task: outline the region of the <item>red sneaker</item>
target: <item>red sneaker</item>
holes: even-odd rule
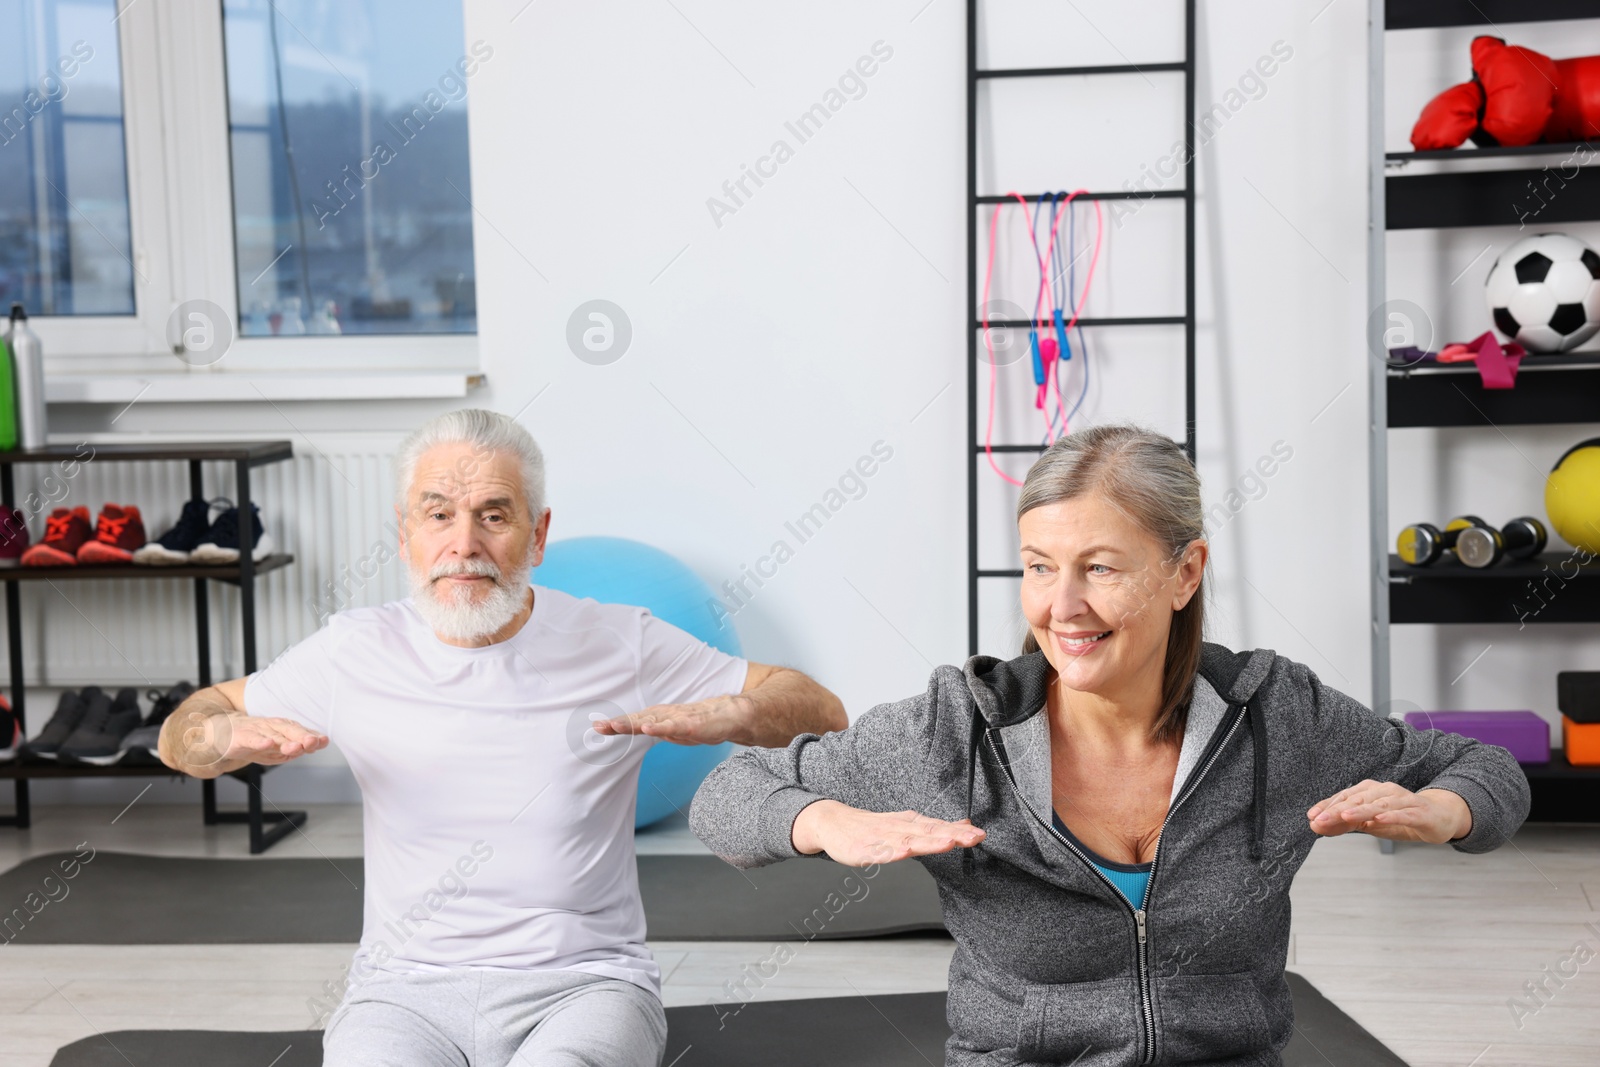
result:
[[[6,699],[0,696],[0,761],[9,761],[16,757],[23,741],[21,725],[14,714],[10,704]]]
[[[77,549],[76,558],[81,564],[130,563],[133,552],[146,543],[146,535],[138,507],[106,503],[102,508],[93,537],[85,542]]]
[[[0,566],[16,566],[29,543],[29,536],[24,515],[13,507],[0,505]]]
[[[47,518],[44,538],[24,551],[21,560],[23,566],[55,566],[76,565],[76,550],[92,536],[88,509],[81,505],[74,508],[58,507]]]

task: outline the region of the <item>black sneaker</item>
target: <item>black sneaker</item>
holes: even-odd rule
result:
[[[142,717],[136,690],[130,686],[118,691],[114,701],[98,689],[83,700],[83,713],[78,725],[59,749],[60,762],[106,766],[118,762],[122,755],[121,742],[139,724]]]
[[[133,552],[132,563],[150,565],[174,565],[187,563],[194,548],[203,541],[210,525],[209,518],[210,509],[219,503],[232,504],[220,498],[210,503],[200,498],[195,498],[186,502],[175,525],[155,541],[150,541]]]
[[[237,562],[240,554],[239,514],[237,506],[230,506],[221,512],[202,540],[190,554],[190,562],[208,564],[228,564]],[[259,517],[259,507],[252,503],[252,557],[257,563],[271,553],[273,545],[270,535],[266,534]]]
[[[22,745],[22,755],[25,760],[56,761],[60,747],[73,732],[83,715],[83,698],[93,692],[99,692],[98,687],[90,686],[81,691],[69,690],[63,691],[59,698],[56,710],[39,734]]]
[[[21,725],[8,702],[0,696],[0,762],[13,760],[17,756],[22,743]]]
[[[122,755],[121,762],[130,765],[160,765],[162,761],[157,754],[160,731],[165,721],[180,704],[196,691],[195,686],[183,680],[164,693],[158,690],[151,690],[146,694],[152,703],[152,710],[142,724],[127,735],[121,743]]]

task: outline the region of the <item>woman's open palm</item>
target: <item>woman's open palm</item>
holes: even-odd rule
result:
[[[791,832],[792,842],[798,851],[808,854],[823,852],[838,863],[859,867],[892,862],[916,856],[936,854],[974,845],[983,840],[985,832],[966,819],[950,822],[926,816],[911,810],[886,813],[868,812],[828,799],[808,805],[795,820]]]
[[[1447,790],[1427,788],[1413,792],[1396,783],[1375,781],[1367,779],[1339,792],[1308,809],[1307,815],[1311,829],[1321,836],[1338,836],[1353,830],[1392,840],[1444,843],[1466,836],[1472,825],[1470,809],[1458,795]]]

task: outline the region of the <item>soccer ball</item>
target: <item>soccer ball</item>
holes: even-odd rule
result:
[[[1486,281],[1486,298],[1498,332],[1532,352],[1554,353],[1571,350],[1600,331],[1600,256],[1577,238],[1558,233],[1542,233],[1518,241],[1497,258]]]

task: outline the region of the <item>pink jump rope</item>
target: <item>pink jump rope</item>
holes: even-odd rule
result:
[[[1069,360],[1071,352],[1067,337],[1078,321],[1079,311],[1087,299],[1103,240],[1103,219],[1099,203],[1095,201],[1096,231],[1092,254],[1081,296],[1072,302],[1070,321],[1065,320],[1062,307],[1053,307],[1050,323],[1058,336],[1039,338],[1038,333],[1046,292],[1055,293],[1049,269],[1056,259],[1056,238],[1063,217],[1070,212],[1073,199],[1087,191],[1080,189],[1072,193],[1041,194],[1040,205],[1050,199],[1052,222],[1045,249],[1041,251],[1037,243],[1036,218],[1030,212],[1026,199],[1017,192],[1007,193],[1022,205],[1024,219],[1028,224],[1039,271],[1039,280],[1029,326],[1029,344],[1036,388],[1035,405],[1045,415],[1045,445],[1069,431],[1061,397],[1060,375],[1055,364]],[[995,253],[998,218],[1003,203],[997,203],[992,214],[982,304],[984,342],[990,368],[987,418],[985,436],[985,454],[991,469],[1008,483],[1019,486],[1024,484],[999,468],[993,459],[992,442],[996,388],[995,358],[988,314],[989,297]],[[1049,413],[1046,402],[1053,392],[1056,402],[1054,415]]]

